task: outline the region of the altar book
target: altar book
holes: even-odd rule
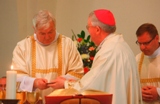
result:
[[[46,96],[45,97],[46,104],[111,104],[112,102],[112,94],[110,94],[100,91],[89,89],[91,90],[86,90],[80,93],[80,92],[72,88],[68,89],[59,89],[54,91],[50,94]]]

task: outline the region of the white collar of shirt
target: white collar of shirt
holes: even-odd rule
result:
[[[149,58],[154,58],[160,55],[160,47],[150,56],[147,57]]]
[[[37,36],[34,32],[34,39],[40,44],[44,46],[48,46],[42,43],[37,39]],[[49,45],[55,42],[57,39],[59,35],[59,34],[56,30],[56,34],[55,38]]]
[[[111,34],[110,34],[107,36],[106,37],[100,44],[97,48],[97,52],[98,51],[100,50],[102,46],[105,41],[106,40],[110,37],[114,35],[113,33]]]

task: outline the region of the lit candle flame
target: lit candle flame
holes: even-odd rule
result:
[[[11,65],[11,69],[13,69],[13,65]]]

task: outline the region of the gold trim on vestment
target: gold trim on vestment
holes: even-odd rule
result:
[[[160,78],[150,78],[146,79],[141,79],[141,83],[149,83],[160,82]]]
[[[141,53],[140,61],[139,64],[138,68],[139,70],[140,82],[143,83],[153,83],[158,82],[156,83],[160,82],[160,78],[148,78],[142,79],[141,76],[142,65],[144,58],[144,53]]]
[[[35,77],[36,73],[40,73],[45,74],[52,73],[53,72],[58,74],[58,76],[62,75],[62,67],[63,69],[62,64],[62,35],[59,35],[57,42],[58,52],[58,68],[43,69],[37,69],[36,66],[36,41],[35,41],[33,36],[31,36],[32,44],[32,57],[31,55],[32,59],[32,77]],[[80,78],[84,75],[83,74],[75,73],[74,70],[72,71],[70,71],[65,74],[69,74],[78,78]]]
[[[40,73],[47,74],[53,72],[57,73],[57,69],[59,68],[53,68],[49,69],[45,69],[47,70],[41,69],[35,69],[36,73]]]
[[[81,73],[83,74],[78,74],[73,71],[71,71],[67,73],[78,78],[83,78],[81,77],[85,74]]]
[[[140,61],[138,67],[139,71],[138,69],[139,73],[141,79],[141,73],[142,65],[144,57],[144,53],[141,53]]]
[[[35,71],[36,67],[36,46],[34,38],[34,36],[31,36],[31,38],[32,42],[31,40],[32,47],[32,51],[31,49],[32,55],[31,53],[32,61],[32,77],[35,77],[36,69]]]
[[[57,72],[58,70],[58,76],[62,75],[62,35],[59,35],[58,42],[57,41],[58,47],[58,67]],[[59,69],[60,69],[60,70],[59,71]]]
[[[32,57],[31,55],[32,59],[32,77],[35,77],[36,73],[41,73],[46,74],[52,72],[54,72],[58,74],[59,75],[57,76],[62,75],[62,35],[59,35],[57,42],[58,48],[58,68],[44,69],[37,69],[36,66],[36,41],[35,41],[33,36],[31,36],[32,44]]]
[[[13,70],[15,71],[19,74],[28,74],[26,72],[18,70]]]

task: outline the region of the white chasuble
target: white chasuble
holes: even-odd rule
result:
[[[16,70],[18,73],[18,78],[20,82],[24,82],[24,79],[27,78],[44,78],[48,80],[48,82],[55,79],[58,76],[65,76],[76,79],[80,79],[83,75],[83,65],[82,60],[78,51],[75,45],[70,38],[67,37],[63,35],[59,35],[58,39],[54,42],[49,45],[45,46],[38,43],[33,37],[33,36],[27,38],[19,42],[15,48],[13,53],[13,57],[12,61],[13,69],[11,70]],[[43,98],[54,90],[55,89],[49,88],[48,89],[41,91],[42,95]],[[24,91],[29,89],[26,89],[27,83],[23,83],[25,86],[20,89]],[[34,86],[28,86],[31,91],[33,87]],[[30,84],[31,82],[28,82],[28,84],[33,85],[33,80],[32,80],[32,84]],[[25,78],[23,77],[26,76]]]
[[[151,86],[160,87],[160,55],[157,56],[153,58],[150,58],[142,53],[141,53],[137,55],[136,58],[138,66],[140,79],[141,85],[141,87],[146,86]],[[148,103],[144,102],[144,104],[160,104],[160,102],[158,99],[157,101]]]
[[[110,35],[106,37],[101,45],[98,52],[97,52],[93,62],[91,70],[82,77],[78,82],[74,84],[74,88],[78,90],[83,91],[89,89],[91,89],[103,91],[113,95],[112,100],[112,104],[140,104],[141,99],[140,86],[139,78],[138,73],[135,57],[132,51],[128,45],[124,40],[122,35],[116,34],[110,34]],[[66,81],[65,86],[66,88],[70,85],[67,86],[67,82]]]

